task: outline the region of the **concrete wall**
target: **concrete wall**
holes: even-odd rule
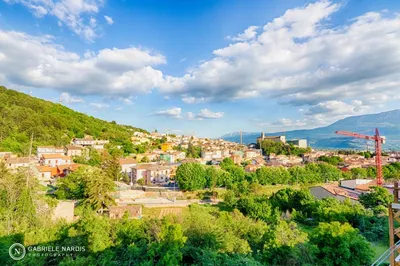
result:
[[[72,222],[74,218],[74,209],[75,203],[71,201],[60,201],[56,207],[53,212],[52,219],[53,220],[64,219],[68,222]]]

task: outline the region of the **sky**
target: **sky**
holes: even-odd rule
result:
[[[63,104],[75,110],[103,119],[166,133],[189,134],[205,137],[216,137],[233,132],[273,132],[324,126],[349,116],[393,110],[400,107],[400,1],[384,0],[377,1],[361,0],[328,1],[280,0],[108,0],[0,0],[0,83],[9,88],[24,92],[43,99]]]

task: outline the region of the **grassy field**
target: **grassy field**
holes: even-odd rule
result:
[[[371,243],[372,247],[374,251],[374,261],[380,257],[388,248],[389,250],[389,245],[382,243]]]
[[[149,208],[143,207],[142,212],[143,217],[157,218],[161,218],[170,214],[180,216],[187,212],[190,209],[187,207],[161,207]]]

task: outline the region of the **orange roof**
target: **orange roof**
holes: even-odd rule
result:
[[[131,158],[122,158],[118,160],[120,161],[119,162],[121,165],[126,164],[136,164],[137,162],[135,159]]]
[[[369,191],[371,186],[377,186],[377,184],[376,180],[372,180],[371,182],[364,184],[362,184],[355,186],[355,190]]]
[[[51,173],[51,176],[54,176],[58,174],[58,170],[57,167],[41,166],[36,166],[37,169],[40,173],[49,172]]]
[[[71,157],[63,155],[57,154],[44,154],[41,156],[45,159],[58,159],[71,160]]]
[[[71,171],[75,171],[82,165],[80,164],[74,163],[72,164],[66,164],[57,166],[57,168],[61,171],[65,169],[69,169]]]

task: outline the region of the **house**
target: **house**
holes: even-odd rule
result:
[[[341,187],[354,190],[358,188],[361,188],[361,190],[365,190],[362,188],[369,187],[368,184],[374,181],[375,180],[369,179],[352,179],[350,180],[341,180],[340,185]],[[366,185],[368,186],[363,186]]]
[[[70,164],[61,165],[57,166],[57,167],[59,174],[57,174],[61,177],[67,176],[69,174],[77,170],[81,165],[82,164],[72,163]]]
[[[158,160],[159,156],[159,154],[155,152],[147,152],[149,153],[139,154],[136,156],[136,160],[139,162],[143,160],[143,158],[147,157],[148,161],[154,161]]]
[[[358,198],[361,193],[360,192],[352,191],[352,190],[340,187],[334,184],[327,184],[325,185],[312,187],[311,186],[310,191],[313,196],[318,199],[329,198],[327,197],[335,198],[341,201],[343,201],[346,199],[350,199],[350,201],[354,203],[358,201]]]
[[[201,158],[204,160],[209,161],[213,159],[217,159],[222,158],[222,152],[221,150],[209,147],[209,149],[201,152]]]
[[[132,139],[131,140],[132,144],[137,145],[143,144],[146,143],[150,143],[150,139],[149,139],[145,137],[134,136],[130,138]]]
[[[61,173],[60,172],[57,167],[53,167],[47,166],[38,165],[33,168],[35,175],[39,179],[47,181],[49,181],[54,177]]]
[[[40,160],[40,164],[43,165],[45,165],[53,167],[60,165],[71,164],[72,160],[71,161],[71,157],[63,155],[55,154],[43,154]]]
[[[89,136],[85,136],[85,138],[74,138],[73,141],[72,141],[75,146],[92,147],[96,149],[104,149],[104,145],[109,143],[109,141],[107,140],[96,140],[92,138],[94,137]]]
[[[66,145],[65,148],[65,153],[66,155],[71,157],[74,156],[82,156],[82,152],[83,148],[82,146],[68,145]]]
[[[147,185],[158,183],[164,183],[169,182],[170,178],[174,175],[174,171],[173,166],[169,165],[165,165],[152,163],[147,163],[143,164],[139,164],[131,168],[132,174],[132,180],[136,181],[140,179],[144,179],[144,184]]]
[[[127,206],[113,206],[109,207],[109,217],[113,219],[118,219],[123,217],[126,212],[130,218],[141,218],[142,216],[142,206],[140,205],[129,205]]]
[[[232,157],[231,158],[234,162],[236,164],[240,165],[242,161],[242,157],[240,155],[234,154],[230,156]]]
[[[29,167],[35,160],[35,159],[27,157],[18,157],[14,158],[10,158],[4,161],[7,168],[12,169],[16,169],[22,167]]]
[[[160,160],[169,163],[174,163],[180,161],[182,161],[186,156],[185,152],[175,151],[177,152],[173,152],[165,153],[160,154]]]
[[[255,171],[261,167],[262,166],[258,165],[249,164],[245,166],[245,172],[249,172],[247,173],[253,172],[257,172]]]
[[[266,162],[262,156],[257,156],[259,157],[254,158],[251,160],[251,164],[256,165],[265,165],[266,163]]]
[[[132,168],[133,167],[137,165],[137,161],[135,159],[131,158],[122,158],[124,159],[119,159],[119,163],[121,167],[121,172],[127,174],[130,178],[131,174]]]
[[[161,145],[161,149],[164,153],[165,152],[172,150],[174,143],[168,142],[164,143],[162,143]]]
[[[37,149],[37,156],[39,160],[41,158],[43,154],[55,154],[64,155],[65,153],[64,148],[60,147],[50,146],[38,146]]]
[[[250,160],[259,156],[263,153],[260,152],[262,151],[258,149],[248,149],[244,151],[244,156],[245,160]]]

